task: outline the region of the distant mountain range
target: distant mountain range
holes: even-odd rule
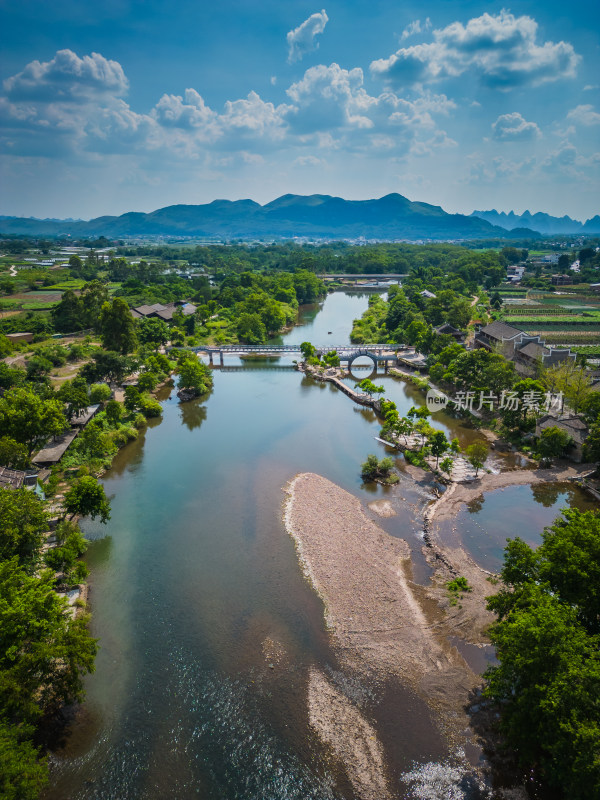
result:
[[[566,234],[600,234],[600,216],[596,215],[584,223],[573,219],[568,216],[556,217],[540,212],[533,214],[527,211],[520,215],[515,214],[512,210],[508,213],[493,210],[487,211],[474,211],[470,216],[482,219],[496,226],[511,230],[517,227],[527,227],[545,235]]]
[[[28,235],[70,235],[74,237],[94,237],[121,238],[135,236],[186,236],[228,239],[253,239],[301,237],[333,239],[428,239],[432,240],[502,238],[534,238],[544,231],[523,222],[526,216],[514,217],[514,225],[509,224],[510,216],[496,212],[475,212],[470,216],[446,213],[441,207],[419,202],[413,202],[398,194],[390,194],[378,199],[351,201],[326,195],[303,196],[287,194],[263,206],[249,199],[234,201],[218,200],[202,205],[173,205],[149,213],[129,212],[120,216],[103,216],[88,221],[0,217],[0,233]],[[596,217],[585,225],[595,222],[600,233],[600,218]],[[543,215],[534,215],[531,219],[532,224],[539,217],[554,219]],[[492,214],[497,214],[498,221],[487,219]]]
[[[324,195],[301,196],[288,194],[262,206],[251,200],[218,200],[202,205],[178,205],[166,207],[150,213],[130,212],[117,217],[105,216],[87,221],[42,220],[10,217],[0,218],[0,233],[46,235],[69,234],[73,236],[120,238],[131,236],[187,236],[247,239],[275,237],[288,238],[296,236],[316,238],[419,239],[469,239],[507,237],[507,230],[475,217],[448,214],[440,207],[411,201],[398,194],[391,194],[379,199],[355,201]],[[534,233],[518,232],[519,237]]]

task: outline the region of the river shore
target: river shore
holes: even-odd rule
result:
[[[286,488],[285,524],[296,545],[303,572],[324,602],[325,619],[341,662],[349,672],[366,676],[374,686],[392,678],[411,688],[437,713],[439,724],[451,747],[461,747],[470,739],[468,715],[465,710],[470,697],[480,689],[481,680],[450,641],[450,636],[462,637],[467,629],[470,643],[486,645],[485,628],[493,616],[485,610],[484,597],[494,592],[485,574],[471,561],[467,574],[472,589],[457,615],[449,614],[450,602],[445,585],[448,575],[442,563],[429,586],[424,587],[412,581],[410,549],[405,540],[390,536],[366,516],[359,500],[327,479],[313,473],[304,473],[295,477]],[[347,731],[356,709],[347,708],[347,715],[341,711],[337,734],[343,740],[332,746],[336,752],[345,753],[347,761],[352,748],[347,739]],[[320,724],[313,725],[320,738],[331,745],[336,733],[323,714],[316,714]],[[367,778],[353,781],[359,798],[384,797],[380,787],[367,791],[362,782]],[[314,697],[324,682],[312,680],[309,707],[322,708],[325,701]],[[365,759],[364,736],[357,734],[355,758]]]
[[[454,484],[428,510],[427,516],[430,521],[434,519],[440,521],[454,518],[462,504],[471,502],[485,492],[517,485],[570,481],[590,472],[594,465],[573,463],[550,468],[512,470],[495,474],[482,473],[476,480],[466,484]]]

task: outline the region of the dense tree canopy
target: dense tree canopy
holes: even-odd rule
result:
[[[99,327],[102,338],[103,347],[107,350],[126,355],[135,349],[137,342],[137,336],[135,322],[130,312],[128,304],[121,298],[116,297],[110,302],[105,302],[101,308],[99,318]]]
[[[46,399],[27,388],[12,388],[0,398],[0,436],[7,436],[17,442],[25,445],[30,455],[37,445],[42,443],[51,436],[60,434],[67,426],[67,422],[62,404],[58,400],[51,397]]]
[[[39,551],[42,542],[43,532],[47,530],[48,524],[48,519],[42,502],[36,494],[25,488],[15,489],[4,488],[0,490],[0,561],[16,558],[19,566],[32,571],[37,564]]]
[[[572,800],[587,800],[600,794],[600,518],[598,514],[571,509],[544,531],[542,545],[535,551],[519,538],[509,541],[501,576],[505,585],[488,603],[499,619],[490,629],[490,636],[497,649],[499,664],[489,669],[487,694],[500,704],[502,726],[508,742],[514,749],[523,766],[535,768],[542,779]]]

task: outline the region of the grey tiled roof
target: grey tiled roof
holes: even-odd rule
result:
[[[540,358],[545,355],[550,355],[550,350],[546,347],[534,342],[530,342],[524,347],[519,349],[519,354],[522,354],[531,358]]]
[[[524,332],[501,321],[494,321],[480,330],[480,332],[498,340],[507,339],[511,339]]]

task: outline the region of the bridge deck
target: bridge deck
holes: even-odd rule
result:
[[[191,348],[181,348],[184,349],[190,349],[196,352],[231,353],[261,353],[284,352],[301,352],[301,345],[228,345],[216,346],[201,345]],[[333,350],[337,352],[355,353],[356,352],[379,351],[394,352],[400,347],[387,344],[349,345],[336,345],[329,344],[322,346],[315,346],[315,351],[326,352]]]

